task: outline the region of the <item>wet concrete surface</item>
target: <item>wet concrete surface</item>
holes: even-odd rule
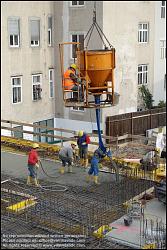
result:
[[[65,170],[66,170],[64,174],[59,174],[59,170],[61,166],[61,162],[58,161],[48,160],[41,159],[42,165],[42,166],[44,170],[44,172],[40,166],[38,172],[38,176],[39,180],[54,183],[54,182],[62,184],[71,185],[82,186],[86,186],[90,184],[86,182],[86,178],[88,175],[89,166],[86,170],[82,167],[73,167],[73,172],[68,174],[68,170],[66,166]],[[28,174],[27,161],[28,156],[26,155],[14,153],[6,152],[1,152],[1,172],[2,174],[21,179],[26,179]],[[115,175],[113,174],[101,172],[99,174],[99,181],[100,183],[109,182],[115,181]],[[49,175],[50,177],[46,176]],[[46,173],[44,173],[45,170]]]

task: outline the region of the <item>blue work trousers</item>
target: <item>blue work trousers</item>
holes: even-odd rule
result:
[[[32,165],[28,164],[29,176],[33,178],[37,178],[37,167],[36,169],[35,165]]]
[[[98,176],[99,172],[99,170],[98,165],[91,165],[90,170],[89,168],[88,174],[90,175],[94,174],[94,176]]]

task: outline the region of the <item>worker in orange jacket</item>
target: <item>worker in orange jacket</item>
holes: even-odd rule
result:
[[[71,64],[69,68],[64,72],[64,90],[80,91],[79,92],[79,101],[83,101],[83,93],[81,83],[81,79],[76,75],[77,65],[75,64]]]

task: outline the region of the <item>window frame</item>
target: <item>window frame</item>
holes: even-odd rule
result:
[[[160,39],[160,59],[163,59],[161,60],[166,59],[166,40],[164,39]],[[163,46],[161,46],[161,41],[163,44]]]
[[[149,22],[141,22],[139,23],[138,24],[138,43],[141,44],[145,44],[149,43]],[[147,40],[146,41],[142,41],[144,40],[145,33],[146,31],[147,36]],[[143,28],[144,25],[147,25],[147,29],[145,28]],[[139,28],[139,25],[143,25],[142,26],[142,28]]]
[[[53,44],[52,37],[53,39],[53,16],[52,15],[48,15],[47,21],[48,23],[48,32],[47,36],[48,40],[48,45],[50,48]],[[50,29],[49,26],[49,18],[52,18],[52,26]],[[50,43],[49,41],[50,39]]]
[[[14,20],[18,22],[18,35],[10,34],[9,28],[9,22],[8,24],[8,32],[9,46],[11,48],[19,48],[20,46],[20,18],[16,17],[9,17],[8,19],[8,23],[10,19],[11,20]],[[18,44],[15,44],[15,36],[17,36],[18,42]],[[12,36],[13,45],[11,45],[11,38]]]
[[[54,72],[54,68],[50,68],[49,71],[49,98],[52,99],[54,98]],[[51,83],[52,81],[53,95],[53,96],[51,96]],[[52,72],[52,80],[50,80],[50,72]]]
[[[70,7],[75,7],[73,8],[80,7],[84,7],[85,6],[85,1],[83,1],[84,3],[83,5],[79,5],[79,2],[81,1],[76,1],[77,3],[78,4],[74,5],[73,6],[72,1],[70,1]]]
[[[80,35],[83,35],[85,39],[85,36],[86,32],[76,32],[78,33],[74,32],[71,32],[70,35],[70,41],[72,42],[73,41],[72,36],[75,36],[73,35],[77,36],[77,41],[75,42],[80,42],[78,40],[80,39],[78,39]],[[77,58],[78,57],[73,57],[73,45],[71,45],[70,48],[70,60],[73,60]],[[83,45],[84,47],[84,44]]]
[[[22,103],[22,80],[22,76],[11,76],[11,80],[12,92],[12,104],[15,104],[13,105],[18,104]],[[13,91],[14,88],[20,88],[20,98],[21,100],[16,102],[13,102],[14,97],[13,99],[14,92]],[[17,79],[15,78],[20,79],[20,85],[19,86],[17,85],[13,85],[13,79]]]
[[[36,47],[40,47],[41,33],[41,19],[39,18],[33,18],[33,17],[29,19],[30,29],[30,47],[35,48]],[[39,40],[32,40],[31,37],[32,39],[31,26],[31,21],[39,21]]]
[[[41,91],[42,93],[42,73],[37,73],[39,74],[32,74],[32,100],[34,102],[38,102],[36,101],[42,100],[42,96]],[[34,93],[33,88],[34,85],[40,85],[40,98],[36,99],[33,98],[34,96],[33,91]],[[40,76],[40,82],[34,83],[33,81],[33,77],[37,76],[35,77]]]
[[[162,19],[166,17],[165,13],[166,15],[166,2],[165,2],[166,1],[161,1],[161,19]],[[164,2],[164,4],[163,6],[163,2]]]
[[[147,85],[148,83],[148,64],[139,64],[138,67],[138,86]],[[139,75],[141,75],[142,82],[140,84],[139,81]],[[142,67],[142,70],[142,71],[139,72],[139,67]],[[147,70],[144,70],[143,68],[146,67],[147,67]],[[146,83],[145,84],[144,80],[147,79]]]
[[[54,141],[54,137],[49,137],[41,135],[33,135],[33,137],[34,141],[41,142],[49,143],[53,143]],[[49,128],[48,123],[50,121],[52,121],[53,125],[53,129],[54,127],[54,118],[51,118],[49,119],[36,122],[33,123],[33,125],[42,126],[48,126]],[[54,135],[54,130],[48,130],[44,128],[35,128],[34,126],[34,130],[33,132],[50,134]],[[42,138],[46,138],[45,139],[43,142]],[[44,124],[40,125],[42,124],[40,123],[46,123]]]

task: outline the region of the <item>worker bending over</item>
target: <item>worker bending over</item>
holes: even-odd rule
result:
[[[64,72],[64,90],[71,90],[77,92],[75,91],[79,92],[79,101],[84,101],[83,92],[81,84],[81,79],[76,75],[76,71],[78,67],[77,66],[76,64],[71,64],[69,68]],[[77,98],[78,100],[78,96],[77,94]],[[75,97],[75,92],[74,95]]]
[[[77,142],[79,150],[80,164],[86,168],[87,168],[88,164],[88,144],[90,144],[90,138],[85,132],[81,131],[79,131],[78,134],[78,138]]]
[[[40,186],[37,179],[37,170],[39,167],[39,160],[40,162],[37,150],[38,147],[39,149],[39,145],[36,143],[35,142],[32,146],[32,148],[28,155],[28,166],[29,174],[27,180],[27,184],[30,185],[32,184],[36,186]]]
[[[73,158],[74,160],[75,147],[77,146],[76,142],[72,142],[71,141],[70,146],[63,147],[59,152],[59,157],[62,162],[62,167],[60,169],[60,173],[63,174],[64,174],[65,170],[66,162],[68,165],[68,172],[72,172]]]
[[[99,164],[100,160],[102,160],[106,155],[106,153],[102,153],[104,152],[99,148],[97,149],[96,149],[91,160],[91,166],[88,172],[87,182],[88,181],[90,181],[93,174],[94,182],[95,184],[99,184],[98,180],[99,170]]]

